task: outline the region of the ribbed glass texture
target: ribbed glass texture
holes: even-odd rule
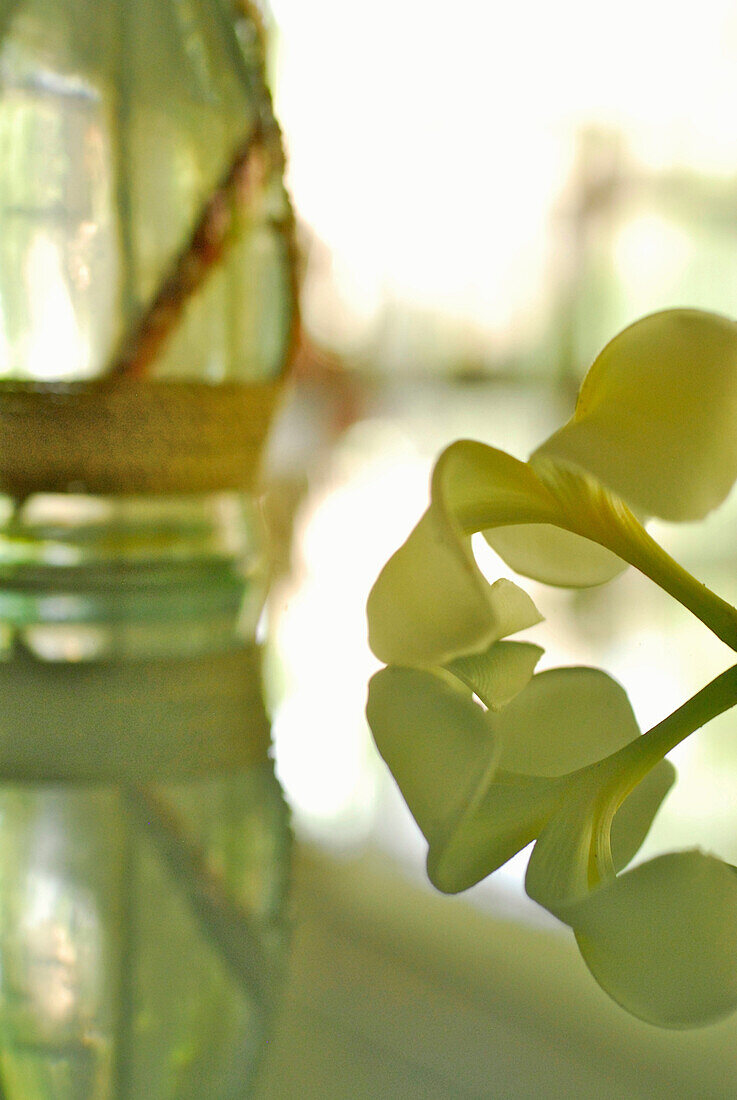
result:
[[[31,380],[88,379],[102,375],[127,330],[149,302],[193,228],[201,208],[269,106],[261,80],[261,57],[243,18],[244,33],[235,34],[231,5],[219,0],[1,0],[0,15],[0,377]],[[265,180],[241,215],[241,238],[195,299],[155,368],[157,375],[209,379],[260,379],[276,374],[281,366],[290,322],[289,258],[281,227],[288,218],[288,204],[279,175]]]
[[[247,1095],[269,1024],[282,964],[284,904],[289,857],[288,817],[269,759],[254,639],[266,578],[251,499],[238,491],[92,494],[82,480],[62,492],[13,493],[4,481],[0,454],[0,671],[15,701],[0,714],[0,1098],[6,1100],[239,1100]],[[101,385],[184,253],[208,202],[255,131],[274,130],[257,29],[244,6],[223,0],[0,0],[0,414],[9,387],[39,391],[48,403],[77,384]],[[293,319],[290,213],[277,156],[251,178],[222,257],[186,302],[146,371],[154,381],[259,384],[277,377],[284,366]],[[130,731],[131,759],[117,750]],[[182,753],[178,756],[177,716],[182,715]],[[152,780],[151,759],[166,762]],[[86,716],[75,729],[69,713]]]

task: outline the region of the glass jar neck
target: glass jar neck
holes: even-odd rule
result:
[[[7,660],[20,648],[42,661],[69,662],[176,657],[187,658],[231,649],[253,640],[265,588],[254,505],[248,495],[231,492],[191,496],[117,497],[76,494],[34,494],[21,503],[0,496],[0,655]]]

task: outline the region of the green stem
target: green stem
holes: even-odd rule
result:
[[[649,534],[623,501],[586,473],[555,464],[545,470],[545,483],[561,510],[559,517],[553,520],[573,532],[597,542],[640,571],[690,611],[720,639],[737,652],[737,610],[706,587],[675,561]]]
[[[720,639],[737,652],[737,610],[706,587],[675,561],[649,534],[623,501],[586,473],[563,466],[552,465],[545,468],[545,483],[561,512],[553,521],[573,532],[595,541],[640,571],[690,611]]]
[[[661,722],[617,752],[610,760],[627,765],[637,760],[644,774],[663,759],[671,750],[698,729],[719,715],[737,705],[737,664],[722,673]]]
[[[717,677],[661,722],[594,766],[580,769],[584,784],[593,784],[589,789],[589,797],[593,789],[598,804],[597,825],[592,835],[588,873],[589,888],[606,879],[615,877],[615,870],[611,849],[611,826],[614,815],[624,800],[637,785],[671,750],[699,728],[737,704],[737,664]],[[603,789],[600,785],[602,772],[610,781]]]
[[[733,650],[737,652],[737,609],[717,595],[680,565],[650,536],[632,514],[628,512],[621,518],[616,535],[605,544],[673,597],[693,614],[719,638]]]
[[[458,465],[459,491],[453,484],[436,486],[436,479],[450,476],[442,455],[433,478],[433,493],[457,493],[461,500],[446,501],[444,506],[455,513],[455,519],[465,534],[505,525],[551,524],[597,543],[640,571],[690,611],[732,650],[737,651],[737,609],[711,591],[681,566],[651,537],[626,504],[590,475],[562,464],[548,462],[530,467],[496,451],[500,481],[484,496],[482,463],[489,448],[466,459],[470,469],[465,469],[457,448],[468,445],[456,444],[455,461]],[[469,485],[473,478],[479,478],[479,486]]]

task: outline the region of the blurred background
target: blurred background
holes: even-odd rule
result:
[[[264,1079],[264,1096],[298,1095],[283,1053],[298,1043],[299,1096],[733,1096],[736,1065],[733,1022],[688,1035],[664,1034],[623,1016],[589,980],[568,935],[524,897],[521,858],[461,899],[440,899],[423,883],[424,843],[371,744],[363,713],[367,680],[377,666],[366,645],[364,602],[378,571],[424,510],[432,461],[451,440],[469,435],[524,457],[572,412],[578,385],[595,354],[622,327],[651,310],[688,305],[737,315],[737,10],[730,0],[703,0],[698,7],[626,0],[614,7],[579,0],[439,3],[378,0],[368,8],[327,0],[272,0],[268,12],[273,87],[289,159],[288,182],[300,223],[303,332],[290,391],[271,443],[267,508],[278,571],[265,624],[277,765],[304,852],[297,866],[296,962],[285,1021]],[[624,683],[643,730],[658,721],[730,662],[720,643],[649,582],[630,571],[607,588],[570,593],[523,582],[547,620],[525,635],[547,650],[539,668],[576,663],[600,666]],[[672,754],[680,775],[639,858],[695,844],[737,863],[737,719],[727,714]],[[737,507],[733,498],[703,525],[652,529],[673,555],[728,600],[737,602]],[[491,578],[510,574],[487,548],[483,562]]]

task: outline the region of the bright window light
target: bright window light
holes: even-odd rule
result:
[[[287,139],[290,183],[299,213],[330,254],[335,293],[344,312],[361,328],[387,302],[398,301],[441,313],[485,332],[498,352],[542,322],[550,273],[566,261],[549,230],[575,159],[576,134],[591,125],[623,133],[632,156],[652,169],[686,166],[703,172],[735,172],[737,116],[733,109],[737,55],[737,18],[732,0],[703,0],[696,13],[687,5],[664,6],[661,0],[625,0],[614,7],[574,0],[548,4],[531,0],[505,5],[459,0],[453,6],[418,0],[378,0],[361,15],[341,0],[272,0],[278,32],[277,107]],[[322,335],[336,337],[323,296],[307,297],[306,321]],[[644,243],[621,242],[624,263],[642,246],[652,258],[652,239]],[[344,315],[338,336],[348,340]]]

